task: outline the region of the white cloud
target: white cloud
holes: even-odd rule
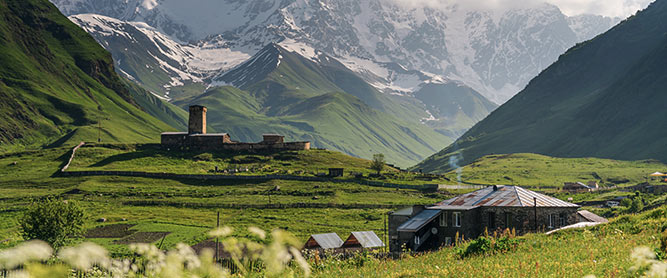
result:
[[[655,0],[547,0],[556,5],[567,15],[590,14],[595,14],[616,17],[627,17],[642,9],[646,8],[649,4]]]
[[[615,17],[627,17],[648,6],[648,4],[655,0],[543,0],[559,7],[566,15],[593,14]],[[517,7],[526,7],[541,3],[537,0],[390,0],[402,5],[413,7],[419,7],[426,6],[435,8],[450,6],[456,4],[467,7],[474,8],[496,10],[502,10]]]

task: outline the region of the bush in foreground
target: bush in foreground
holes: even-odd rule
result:
[[[81,237],[84,231],[84,211],[77,203],[69,201],[55,200],[49,199],[43,202],[33,204],[19,221],[22,237],[26,240],[32,240],[36,239],[44,241],[48,243],[56,249],[61,247],[75,239]]]

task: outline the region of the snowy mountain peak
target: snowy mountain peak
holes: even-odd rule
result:
[[[137,25],[139,21],[153,28],[154,32],[163,34],[172,41],[191,42],[179,44],[190,50],[204,46],[228,50],[228,54],[236,53],[245,58],[251,56],[268,44],[275,43],[312,60],[319,56],[315,49],[334,58],[361,75],[373,85],[385,91],[405,93],[419,88],[423,82],[457,81],[473,88],[495,102],[502,103],[519,91],[531,79],[557,59],[566,49],[611,27],[617,21],[601,17],[578,16],[573,18],[563,15],[557,6],[546,4],[535,4],[523,7],[510,7],[493,12],[468,5],[441,6],[437,8],[426,6],[400,5],[395,1],[373,0],[267,0],[249,1],[227,0],[108,0],[103,3],[79,0],[52,0],[65,14],[98,13]],[[193,65],[179,67],[169,64],[186,73],[188,67],[197,71],[189,78],[196,77],[205,80],[206,74]],[[226,57],[221,72],[241,63]]]

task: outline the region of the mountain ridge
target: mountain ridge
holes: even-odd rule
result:
[[[472,128],[452,145],[416,166],[427,171],[445,171],[452,168],[447,161],[461,159],[464,165],[486,154],[528,152],[565,157],[593,156],[597,157],[629,160],[652,159],[667,160],[667,132],[660,128],[667,117],[666,95],[661,88],[665,85],[667,73],[657,62],[666,55],[667,31],[667,1],[659,0],[634,16],[624,21],[604,34],[570,49],[529,84],[524,90]]]
[[[64,144],[74,144],[84,140],[96,141],[100,135],[103,141],[149,142],[158,140],[160,131],[172,128],[141,110],[133,96],[138,93],[127,87],[115,72],[112,57],[88,34],[63,16],[53,4],[40,0],[4,1],[0,3],[0,57],[0,120],[0,139],[2,151],[42,146],[56,146]]]
[[[618,20],[589,15],[565,17],[556,6],[546,4],[514,9],[498,14],[483,10],[468,10],[455,6],[446,6],[441,9],[425,8],[407,8],[389,1],[374,0],[361,3],[349,0],[305,1],[288,1],[266,0],[243,3],[231,1],[201,1],[194,7],[186,7],[174,0],[159,0],[146,7],[142,1],[109,1],[103,4],[93,4],[85,1],[53,0],[67,16],[94,12],[126,22],[142,22],[179,41],[228,49],[239,55],[251,56],[269,43],[292,40],[323,51],[341,61],[356,72],[371,75],[367,81],[374,79],[380,83],[375,86],[392,91],[408,89],[392,85],[395,72],[384,63],[397,63],[410,70],[418,70],[449,80],[462,82],[497,103],[502,103],[525,86],[530,79],[555,60],[557,56],[577,42],[590,38],[613,25]],[[209,10],[226,10],[228,20],[216,19]]]

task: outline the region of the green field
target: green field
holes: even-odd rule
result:
[[[234,227],[236,236],[247,237],[246,227],[256,226],[266,230],[285,229],[304,242],[310,234],[334,232],[345,238],[352,231],[373,230],[383,238],[384,216],[387,211],[415,204],[430,204],[464,192],[460,191],[442,193],[368,186],[350,182],[329,182],[270,180],[248,181],[144,178],[108,176],[70,177],[59,176],[58,171],[70,157],[71,148],[55,148],[0,155],[0,200],[3,205],[0,211],[0,249],[14,246],[21,242],[17,220],[30,204],[50,197],[78,201],[86,212],[86,227],[94,232],[97,228],[106,238],[91,237],[82,240],[95,242],[109,249],[114,257],[131,255],[127,243],[146,241],[168,250],[181,241],[193,246],[207,239],[206,233],[216,225],[216,215],[220,212],[222,225]],[[501,277],[534,276],[579,276],[594,273],[602,277],[623,276],[631,264],[629,255],[632,248],[641,245],[656,247],[659,230],[665,221],[663,212],[628,217],[626,208],[586,208],[602,215],[622,215],[611,224],[583,231],[572,231],[550,236],[535,234],[521,237],[518,249],[510,253],[458,259],[456,249],[447,248],[437,252],[396,260],[382,260],[358,257],[348,260],[332,259],[317,263],[312,261],[315,276],[326,277],[355,276],[362,277],[378,277],[379,273],[393,277],[449,276],[458,277],[486,277],[499,272]],[[369,174],[368,161],[325,150],[263,154],[195,153],[173,153],[161,150],[152,145],[89,145],[79,149],[69,171],[95,170],[140,171],[209,174],[216,165],[221,169],[265,169],[240,173],[244,175],[263,175],[269,173],[304,175],[326,172],[327,167],[345,167],[346,171]],[[623,186],[642,181],[643,172],[660,170],[665,165],[653,162],[626,162],[592,159],[562,159],[526,154],[498,157],[488,157],[464,168],[462,175],[464,182],[492,184],[503,175],[523,178],[519,184],[542,185],[541,181],[556,180],[555,184],[575,178],[583,178],[595,168],[600,176],[630,179]],[[556,192],[555,196],[564,199],[572,196],[576,202],[606,200],[635,193],[615,190],[596,193],[569,194]],[[420,182],[419,175],[402,173],[388,167],[384,171],[387,182]],[[647,206],[658,207],[664,206],[666,196],[642,194]],[[301,204],[302,208],[285,208],[267,207],[276,204],[287,205]],[[119,223],[130,230],[114,230]],[[445,175],[455,179],[456,172]],[[107,222],[96,222],[103,217]]]
[[[179,180],[126,177],[59,177],[54,175],[66,163],[71,153],[70,148],[55,148],[39,151],[26,152],[4,155],[0,160],[0,194],[3,204],[0,216],[0,246],[12,246],[21,241],[18,232],[17,218],[31,203],[50,197],[79,201],[87,213],[87,227],[121,223],[137,225],[133,229],[144,232],[172,232],[165,237],[163,248],[170,248],[179,242],[194,244],[205,239],[204,233],[215,226],[217,212],[221,212],[221,223],[240,229],[249,226],[257,226],[267,230],[278,228],[285,229],[304,240],[312,233],[337,232],[343,238],[352,231],[375,230],[378,234],[382,234],[383,216],[390,208],[418,204],[429,204],[450,196],[419,191],[365,186],[353,183],[307,182],[273,180],[259,181],[232,181]],[[202,166],[193,158],[183,157],[173,158],[158,156],[144,157],[140,150],[134,152],[112,148],[93,147],[81,148],[72,165],[74,170],[99,160],[98,154],[137,156],[139,160],[120,160],[112,169],[165,171],[192,168],[199,165],[205,169],[210,165]],[[293,154],[303,157],[292,165],[282,166],[283,162],[272,164],[278,172],[301,168],[323,169],[327,165],[344,165],[360,171],[370,172],[362,168],[369,162],[325,150]],[[321,204],[332,208],[289,208],[275,209],[249,208],[230,209],[229,205],[260,205]],[[125,245],[113,243],[119,238],[91,240],[110,248],[117,255],[127,254],[128,250]],[[370,206],[370,208],[333,208],[339,205]],[[167,167],[171,164],[183,164],[169,168],[149,168],[158,165]],[[107,223],[96,223],[99,218],[105,218]],[[238,156],[231,156],[224,159],[234,159]]]
[[[593,158],[558,158],[534,154],[511,154],[509,155],[491,155],[481,158],[462,168],[461,175],[463,183],[480,184],[497,184],[516,185],[535,188],[540,187],[562,187],[565,182],[581,182],[596,181],[602,186],[618,186],[635,185],[639,183],[646,182],[649,174],[659,171],[667,171],[667,165],[656,160],[627,161]],[[444,175],[452,180],[456,180],[456,171],[452,171]],[[656,184],[657,180],[649,181]]]

